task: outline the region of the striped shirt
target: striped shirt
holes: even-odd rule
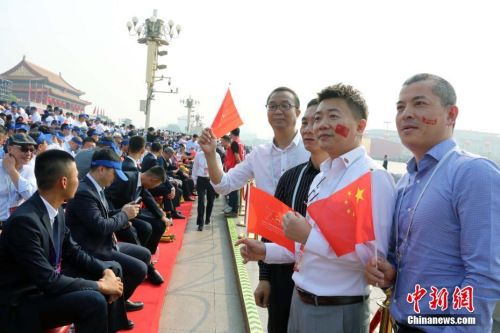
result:
[[[310,159],[308,162],[300,164],[286,171],[280,179],[276,188],[275,197],[290,207],[295,208],[293,209],[304,217],[306,214],[307,206],[306,202],[310,186],[319,171],[315,169]],[[271,266],[280,264],[267,264],[262,261],[259,261],[259,280],[270,280]],[[295,201],[293,207],[292,206],[293,195],[302,170],[304,170],[302,177],[298,186]],[[267,242],[271,242],[263,237],[262,241]],[[289,265],[293,266],[293,264],[282,264],[285,265]]]

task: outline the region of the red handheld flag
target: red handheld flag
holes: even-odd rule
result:
[[[211,128],[215,136],[219,138],[226,134],[232,130],[242,125],[243,123],[234,104],[234,102],[229,89],[228,90],[221,106],[212,124]]]
[[[248,232],[258,234],[285,248],[294,253],[295,251],[295,242],[285,237],[281,224],[282,216],[288,212],[293,210],[285,204],[269,194],[251,185],[249,195],[247,217],[247,224]]]
[[[308,212],[310,216],[316,223],[324,236],[332,248],[339,257],[355,251],[355,245],[357,244],[375,240],[372,214],[371,191],[371,173],[370,171],[344,188],[331,195],[330,197],[314,202],[308,206]]]

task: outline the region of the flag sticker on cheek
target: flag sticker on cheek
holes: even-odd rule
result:
[[[347,137],[349,132],[349,129],[343,125],[342,124],[338,124],[336,127],[335,132],[336,133],[345,137]]]
[[[437,123],[437,119],[428,119],[424,116],[423,118],[422,116],[422,120],[424,124],[432,125],[436,125]]]

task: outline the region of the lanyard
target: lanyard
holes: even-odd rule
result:
[[[434,169],[430,177],[426,183],[416,202],[411,216],[406,234],[402,244],[402,248],[399,252],[399,224],[396,220],[396,256],[398,264],[398,269],[404,252],[407,246],[408,239],[410,231],[413,221],[416,209],[422,197],[431,181],[437,172],[443,164],[454,151],[456,147],[452,147],[442,158]],[[410,180],[410,176],[403,190],[402,194],[401,199],[398,205],[397,213],[399,217],[400,210],[402,205],[403,197],[406,191],[407,185],[408,187]]]
[[[298,178],[298,180],[295,187],[292,199],[292,209],[295,210],[295,203],[296,197],[301,180],[305,171],[309,164],[308,162],[302,169]]]
[[[275,180],[274,174],[274,170],[273,153],[273,149],[274,143],[271,147],[270,153],[271,171],[271,179],[273,184],[273,188],[275,192],[276,191],[277,185],[276,178]],[[294,160],[293,158],[294,163],[291,167],[295,166],[297,161],[298,151],[300,146],[302,142],[302,140],[301,139],[295,149]],[[278,176],[278,180],[281,176],[281,173],[279,178]]]

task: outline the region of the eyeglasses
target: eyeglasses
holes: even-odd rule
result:
[[[29,148],[26,146],[13,145],[19,148],[21,152],[25,153],[29,152],[33,154],[35,152],[35,148]]]
[[[291,108],[292,107],[297,108],[297,107],[288,103],[282,103],[284,104],[275,105],[277,104],[272,104],[266,105],[267,110],[271,112],[273,112],[277,110],[279,107],[279,110],[285,112],[285,111],[289,111]]]

